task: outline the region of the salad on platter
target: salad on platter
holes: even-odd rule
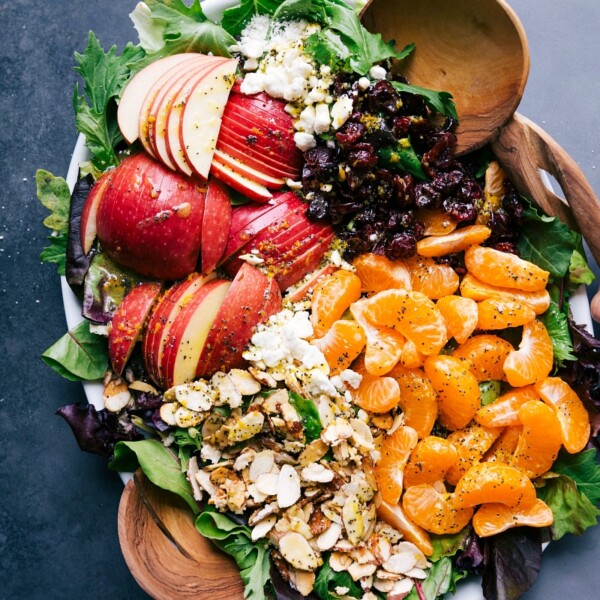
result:
[[[84,85],[73,94],[77,125],[89,152],[72,191],[65,180],[40,169],[36,176],[39,199],[52,212],[44,223],[53,231],[41,259],[55,264],[81,302],[82,321],[42,354],[46,364],[71,381],[102,381],[101,402],[60,408],[82,450],[99,454],[119,473],[140,469],[154,485],[179,495],[188,505],[197,530],[237,562],[247,598],[435,600],[455,591],[469,575],[481,575],[485,599],[517,599],[533,585],[541,564],[543,543],[595,526],[600,510],[600,469],[596,461],[600,404],[600,344],[570,314],[569,300],[579,286],[592,282],[579,235],[520,195],[488,147],[458,158],[454,153],[458,115],[450,93],[413,86],[402,75],[402,62],[415,48],[401,48],[362,27],[357,10],[340,0],[243,0],[212,22],[198,0],[145,0],[130,13],[140,41],[106,51],[91,31],[85,52],[74,57]]]

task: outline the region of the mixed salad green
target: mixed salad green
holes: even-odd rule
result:
[[[265,15],[280,21],[304,19],[322,26],[306,40],[305,50],[319,64],[350,78],[364,77],[374,65],[404,58],[414,49],[410,45],[398,53],[393,44],[366,30],[361,24],[356,11],[340,0],[242,0],[239,6],[225,10],[220,24],[207,19],[198,0],[188,6],[181,0],[145,0],[131,14],[141,41],[127,44],[119,54],[114,46],[106,52],[91,31],[84,54],[76,54],[76,69],[83,79],[83,90],[76,88],[73,97],[77,130],[84,134],[91,159],[81,165],[79,182],[72,195],[65,180],[40,169],[36,178],[39,199],[50,212],[44,223],[50,230],[49,244],[41,254],[42,261],[56,264],[59,275],[66,275],[78,285],[87,318],[44,352],[42,359],[60,375],[73,381],[101,380],[110,368],[106,339],[101,332],[128,291],[141,280],[138,276],[121,268],[99,251],[87,256],[75,255],[69,245],[70,227],[75,229],[82,205],[76,198],[87,196],[94,181],[107,170],[118,165],[133,149],[125,144],[116,120],[117,103],[128,82],[145,66],[163,57],[184,52],[201,52],[230,57],[239,36],[255,15]],[[593,276],[585,261],[581,236],[527,202],[517,243],[520,256],[550,272],[552,303],[542,319],[553,342],[555,371],[577,391],[589,411],[593,428],[588,450],[572,456],[562,452],[537,493],[552,509],[555,523],[548,529],[518,528],[481,540],[469,528],[455,535],[432,535],[434,551],[426,578],[406,596],[411,600],[433,600],[455,590],[458,582],[472,573],[482,574],[485,598],[518,598],[534,583],[542,558],[542,543],[569,534],[580,534],[595,524],[600,513],[600,468],[597,463],[598,427],[600,411],[600,343],[572,320],[567,301],[578,285],[591,283]],[[196,529],[237,561],[245,588],[245,597],[258,600],[270,596],[290,598],[295,594],[272,573],[269,544],[264,540],[252,541],[251,529],[210,507],[200,508],[187,475],[190,460],[203,446],[199,428],[169,428],[169,446],[163,443],[165,435],[152,419],[157,400],[142,391],[135,407],[119,415],[89,406],[65,406],[58,412],[70,423],[80,448],[103,456],[115,471],[133,471],[139,466],[154,484],[180,496],[194,513]],[[312,594],[324,600],[364,596],[363,588],[345,572],[332,569],[327,556],[317,575]],[[394,81],[396,91],[419,96],[431,110],[453,119],[458,117],[450,95]],[[289,399],[301,420],[307,443],[318,440],[322,427],[314,402],[292,393]],[[470,158],[482,176],[492,157],[485,150]],[[134,354],[130,369],[142,373],[142,359]]]

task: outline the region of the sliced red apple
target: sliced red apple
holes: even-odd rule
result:
[[[266,202],[272,198],[273,194],[265,187],[256,183],[237,173],[225,165],[213,162],[212,167],[212,171],[213,175],[228,185],[241,193],[250,199],[259,202]]]
[[[279,292],[279,305],[272,300],[267,304],[268,299],[274,293],[270,279],[256,268],[246,263],[240,270],[232,282],[231,287],[216,317],[197,365],[196,377],[208,377],[220,370],[227,370],[244,365],[242,354],[251,337],[254,328],[260,323],[265,322],[277,306],[281,307],[281,296]],[[272,312],[266,313],[267,306],[271,307]]]
[[[114,171],[110,184],[103,194],[97,213],[97,232],[103,248],[115,262],[140,274],[155,279],[175,280],[184,277],[195,270],[201,246],[201,235],[205,196],[195,181],[173,172],[141,153],[126,158]]]
[[[292,302],[298,302],[304,300],[312,293],[316,286],[322,279],[336,271],[338,268],[331,264],[327,264],[307,274],[303,279],[298,282],[293,289],[288,289],[291,287],[286,285],[287,291],[285,297],[286,300]]]
[[[210,330],[231,286],[231,281],[215,279],[202,286],[187,305],[183,307],[170,331],[161,362],[165,381],[166,388],[192,381],[196,378],[196,372],[198,361],[203,350]]]
[[[156,153],[151,143],[150,128],[153,124],[152,107],[159,98],[166,88],[169,82],[173,77],[185,72],[198,63],[201,55],[188,53],[185,58],[172,69],[162,73],[159,78],[155,80],[142,102],[141,108],[138,117],[138,135],[143,147],[151,156],[156,157]]]
[[[228,190],[216,178],[211,178],[208,183],[206,195],[205,208],[203,218],[201,256],[202,273],[210,273],[216,268],[220,261],[227,245],[232,218],[232,210],[231,201]]]
[[[125,297],[117,309],[109,326],[108,350],[113,370],[116,374],[121,375],[131,355],[136,344],[140,339],[144,325],[150,312],[162,289],[162,284],[155,282],[150,283],[142,283],[131,290]]]
[[[208,177],[221,125],[222,116],[232,87],[238,62],[232,59],[221,64],[206,74],[204,78],[198,81],[187,98],[183,111],[180,128],[180,143],[187,163],[194,173],[205,179]]]
[[[242,162],[234,158],[225,152],[217,149],[213,157],[213,162],[217,162],[228,167],[235,172],[259,184],[271,189],[281,189],[285,184],[285,180],[281,178],[275,178],[267,175],[246,165]]]
[[[202,278],[199,273],[194,273],[185,280],[169,288],[156,305],[149,319],[143,341],[142,351],[146,368],[150,376],[159,387],[164,388],[164,381],[161,364],[163,353],[170,329],[182,308],[188,304],[201,286],[215,278],[214,273]]]
[[[139,133],[139,117],[144,100],[157,79],[161,76],[189,58],[189,54],[184,53],[166,57],[152,63],[136,74],[126,86],[120,99],[117,114],[118,125],[126,141],[131,144],[137,140]]]
[[[100,178],[94,185],[85,201],[81,217],[80,234],[82,247],[85,254],[89,254],[97,234],[97,214],[99,206],[103,196],[109,185],[114,172],[112,169],[103,174]]]

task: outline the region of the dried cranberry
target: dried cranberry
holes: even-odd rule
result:
[[[404,117],[399,117],[394,120],[392,131],[398,138],[404,138],[408,136],[412,121],[410,117],[406,116],[402,116]]]
[[[388,258],[393,259],[407,258],[413,256],[416,252],[416,245],[417,241],[414,235],[407,232],[394,235],[386,244],[385,253]]]
[[[499,242],[493,246],[496,250],[517,255],[519,255],[518,247],[515,242]]]
[[[415,187],[413,175],[408,175],[404,176],[396,175],[394,178],[394,185],[395,197],[398,201],[401,207],[407,207],[413,205],[415,201]]]
[[[378,159],[373,147],[371,144],[363,143],[353,145],[352,149],[348,154],[348,163],[352,168],[365,169],[372,169],[377,163]]]
[[[371,110],[375,112],[382,111],[391,115],[397,114],[396,113],[402,104],[399,94],[395,90],[391,83],[385,80],[380,80],[367,91],[368,104]]]
[[[344,145],[344,146],[356,143],[366,132],[366,127],[362,123],[354,121],[347,121],[344,125],[336,134],[336,137],[340,144]]]
[[[315,194],[314,198],[312,199],[308,208],[306,214],[309,219],[319,220],[323,220],[327,218],[328,214],[329,204],[326,198],[323,194]]]
[[[441,207],[442,201],[442,195],[436,190],[433,187],[430,183],[420,183],[415,186],[415,205],[420,208],[437,209]]]
[[[474,204],[470,202],[462,202],[454,198],[447,198],[443,203],[443,210],[453,219],[458,222],[467,221],[472,221],[477,215],[477,210]]]

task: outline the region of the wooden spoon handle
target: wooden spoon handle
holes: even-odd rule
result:
[[[581,170],[575,162],[558,144],[555,140],[533,122],[516,112],[513,117],[500,131],[492,146],[493,151],[512,179],[520,193],[533,199],[549,215],[558,217],[572,228],[581,232],[585,238],[596,262],[600,263],[600,201]],[[565,198],[566,202],[547,188],[541,176],[540,169],[544,170],[553,176],[560,186]],[[599,300],[592,303],[592,316],[596,321],[600,321]]]

